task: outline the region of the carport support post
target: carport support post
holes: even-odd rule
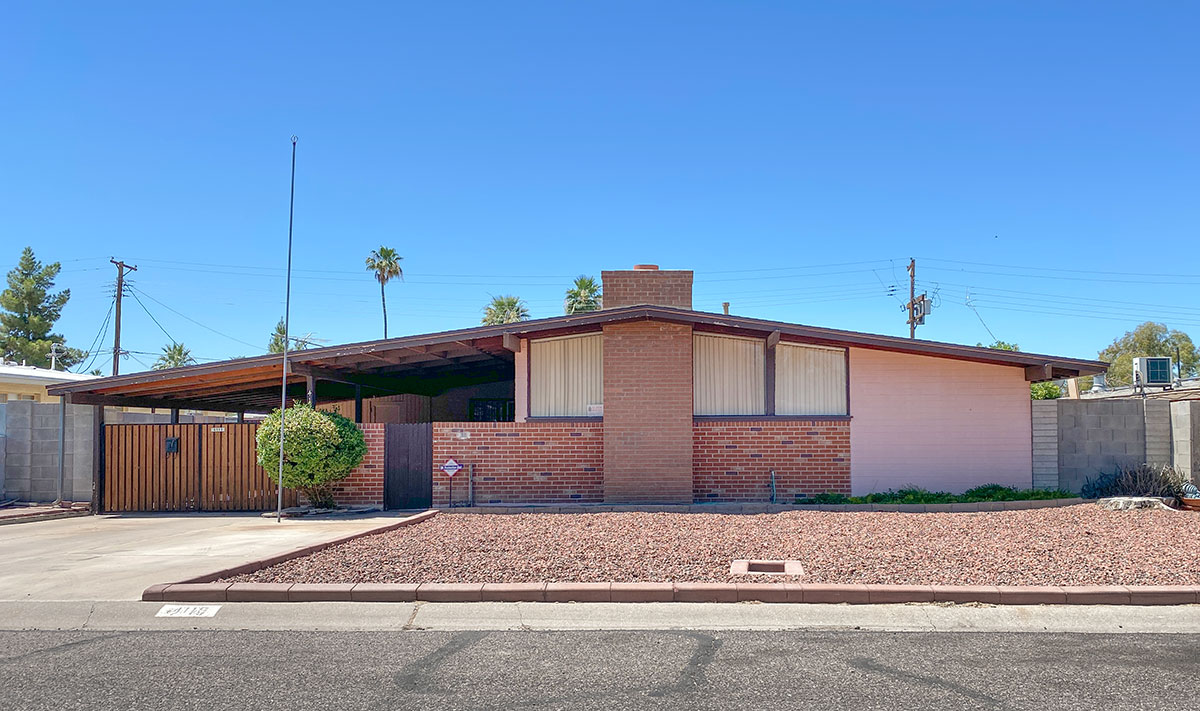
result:
[[[360,385],[355,385],[354,390],[354,422],[360,425],[363,421],[363,413],[362,390]]]
[[[105,452],[105,425],[104,421],[105,409],[104,405],[94,405],[93,410],[93,454],[92,458],[93,476],[93,486],[91,508],[93,514],[98,514],[102,512],[104,507],[105,470],[104,456]]]
[[[172,408],[170,411],[170,424],[179,424],[179,412],[180,412],[178,408]]]
[[[317,402],[316,389],[316,378],[310,374],[305,376],[305,378],[307,389],[307,401],[310,406],[315,408]]]
[[[245,420],[245,411],[239,411],[236,413],[237,417],[236,422],[239,424],[244,424]]]

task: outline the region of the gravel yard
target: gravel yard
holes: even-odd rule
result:
[[[364,538],[230,580],[239,582],[342,583],[659,581],[857,583],[984,585],[1075,585],[1098,584],[1145,585],[1200,584],[1200,514],[1154,510],[1115,512],[1089,504],[1061,508],[979,513],[790,512],[756,515],[633,513],[488,515],[443,513],[420,525]],[[730,576],[729,569],[733,559],[791,559],[803,562],[804,576]]]

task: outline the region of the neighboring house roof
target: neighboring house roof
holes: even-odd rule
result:
[[[519,322],[289,352],[289,382],[297,384],[302,395],[306,375],[343,386],[330,389],[330,397],[353,397],[355,385],[370,394],[402,392],[437,393],[450,383],[483,382],[510,377],[517,339],[552,336],[600,330],[605,324],[649,320],[690,324],[698,331],[768,337],[778,332],[780,340],[883,350],[1025,368],[1026,378],[1032,381],[1096,374],[1108,370],[1104,362],[879,335],[658,306],[640,305]],[[183,406],[219,410],[263,409],[277,406],[283,373],[280,353],[99,379],[94,382],[53,386],[50,394],[72,394],[72,402],[160,407]]]
[[[1175,383],[1169,388],[1158,386],[1150,386],[1139,388],[1131,386],[1119,386],[1094,392],[1084,392],[1080,394],[1080,399],[1120,399],[1141,398],[1175,401],[1200,400],[1200,378],[1193,377]]]
[[[89,380],[95,380],[98,376],[87,374],[56,370],[10,363],[0,363],[0,383],[25,383],[49,386],[53,384]]]

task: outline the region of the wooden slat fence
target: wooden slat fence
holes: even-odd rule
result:
[[[224,424],[136,424],[106,425],[104,437],[104,510],[112,512],[159,511],[257,511],[274,509],[277,490],[272,477],[256,464],[256,439],[258,424]],[[284,489],[284,506],[294,506],[297,500],[295,491]],[[167,439],[179,439],[177,452],[167,452]]]

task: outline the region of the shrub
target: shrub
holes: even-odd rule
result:
[[[989,484],[969,489],[958,497],[959,501],[967,503],[994,501],[1040,500],[1064,498],[1073,498],[1074,494],[1063,490],[1021,489],[994,484]]]
[[[335,506],[332,491],[333,482],[343,479],[364,459],[367,450],[363,434],[354,423],[339,415],[315,410],[306,404],[297,404],[286,411],[283,456],[283,486],[301,491],[314,507],[331,508]],[[277,409],[262,421],[257,433],[257,448],[258,462],[272,478],[277,477],[280,469],[280,410]]]
[[[1072,493],[1061,490],[1020,489],[994,484],[988,484],[968,490],[960,495],[951,494],[947,492],[932,492],[922,488],[910,486],[897,490],[871,493],[864,496],[848,496],[831,492],[827,492],[808,498],[797,499],[796,504],[923,504],[968,503],[995,501],[1015,501],[1072,498]]]
[[[801,498],[797,498],[795,504],[840,504],[849,503],[851,499],[846,495],[834,492],[823,492],[811,497]]]
[[[1169,465],[1159,467],[1149,464],[1141,464],[1134,466],[1123,466],[1111,472],[1086,481],[1082,488],[1082,497],[1087,498],[1105,498],[1117,496],[1180,497],[1185,479]]]

